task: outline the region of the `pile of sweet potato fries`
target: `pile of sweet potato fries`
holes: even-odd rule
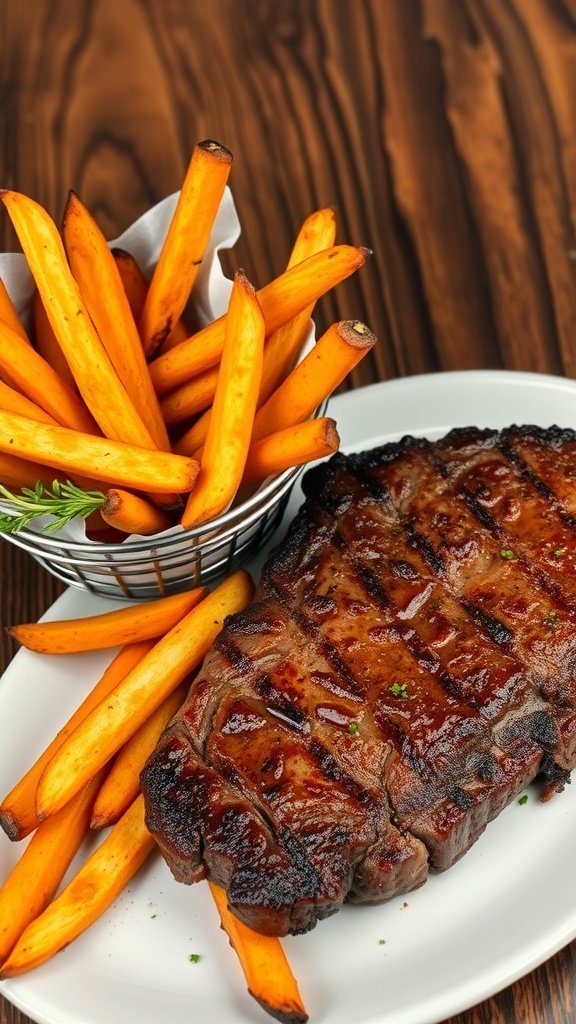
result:
[[[249,575],[239,570],[211,593],[201,589],[84,619],[16,626],[9,631],[23,646],[45,655],[82,652],[122,645],[118,653],[87,697],[38,759],[0,804],[0,823],[11,839],[20,840],[34,832],[26,849],[0,888],[0,978],[12,977],[40,965],[88,928],[110,905],[156,846],[145,825],[143,800],[139,792],[139,773],[163,730],[185,699],[191,676],[222,627],[225,616],[245,608],[252,596],[253,587]],[[278,1019],[306,1021],[307,1017],[297,985],[279,941],[254,933],[230,914],[224,891],[210,884],[223,927],[238,955],[251,994]],[[54,898],[63,877],[89,829],[113,828],[59,895]]]
[[[69,197],[61,235],[47,213],[28,197],[5,189],[0,197],[14,225],[36,285],[33,339],[29,338],[0,280],[0,482],[4,487],[33,488],[54,477],[79,492],[105,483],[101,506],[89,516],[90,535],[106,540],[105,529],[137,534],[158,533],[179,520],[186,529],[215,519],[244,487],[337,450],[339,439],[333,419],[309,417],[375,343],[374,335],[359,320],[335,323],[297,363],[315,301],[363,264],[368,250],[335,243],[334,211],[320,209],[303,222],[285,272],[257,292],[242,271],[236,273],[227,314],[191,336],[184,318],[233,161],[230,152],[215,142],[196,145],[156,269],[149,284],[131,254],[112,250],[76,194]],[[0,804],[0,824],[12,841],[34,835],[0,891],[0,978],[12,977],[42,963],[84,931],[112,902],[155,846],[146,828],[138,775],[161,733],[184,700],[192,677],[227,616],[246,607],[254,590],[248,574],[237,571],[211,593],[200,589],[87,619],[16,626],[10,632],[22,645],[47,656],[121,646],[99,682],[37,761]],[[279,1020],[307,1020],[301,996],[278,940],[252,933],[230,914],[223,891],[210,885],[222,923],[239,958],[252,995]],[[60,895],[58,888],[89,829],[112,828]]]
[[[158,262],[149,285],[134,259],[126,251],[112,251],[91,215],[74,192],[68,199],[61,235],[46,211],[30,198],[6,189],[0,196],[18,236],[36,286],[33,345],[16,314],[5,287],[0,287],[0,482],[4,487],[29,488],[54,476],[88,490],[102,488],[102,507],[90,516],[90,535],[107,540],[106,529],[149,536],[179,521],[186,528],[197,526],[223,513],[244,485],[253,485],[288,468],[331,454],[340,443],[333,419],[309,417],[375,343],[366,325],[351,320],[334,324],[300,363],[296,365],[315,301],[365,263],[367,249],[335,244],[335,219],[332,209],[317,210],[303,223],[285,272],[257,292],[242,271],[236,273],[227,314],[191,336],[183,320],[230,172],[233,156],[217,142],[196,145]]]

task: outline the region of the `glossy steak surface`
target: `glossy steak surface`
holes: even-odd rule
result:
[[[166,731],[142,775],[149,824],[176,878],[189,883],[207,876],[227,889],[230,905],[239,918],[257,930],[279,935],[306,931],[347,901],[372,904],[422,885],[430,868],[443,871],[463,855],[493,817],[539,775],[544,799],[563,788],[576,761],[576,433],[558,429],[513,428],[504,431],[456,430],[438,442],[410,438],[353,456],[339,455],[304,476],[306,500],[282,544],[270,555],[252,606],[228,620],[194,683],[185,706]]]

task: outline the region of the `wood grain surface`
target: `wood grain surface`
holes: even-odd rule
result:
[[[235,154],[232,185],[243,228],[242,239],[229,259],[260,285],[282,269],[299,223],[315,206],[332,204],[338,213],[339,239],[370,246],[375,252],[368,267],[319,304],[319,327],[339,317],[362,316],[381,339],[371,359],[353,374],[347,387],[405,374],[482,367],[502,367],[576,375],[576,0],[18,0],[0,0],[0,184],[27,192],[60,218],[69,188],[75,188],[111,238],[151,205],[178,187],[193,143],[208,136],[224,142]],[[452,1024],[576,1024],[574,944],[505,992],[452,1020]],[[38,617],[62,587],[11,544],[0,543],[0,620],[4,624]],[[26,1018],[0,999],[0,1024],[25,1024]],[[14,654],[5,635],[0,638],[2,665]],[[3,218],[1,245],[10,249],[15,242]]]

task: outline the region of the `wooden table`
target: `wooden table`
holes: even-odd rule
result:
[[[232,184],[244,231],[233,258],[260,284],[282,269],[298,224],[315,206],[335,205],[340,239],[368,245],[375,251],[370,266],[319,304],[319,327],[339,317],[362,316],[380,336],[373,358],[352,375],[351,385],[423,371],[497,367],[576,374],[576,0],[184,0],[21,0],[0,7],[1,184],[29,193],[59,218],[70,186],[79,192],[110,238],[160,198],[177,188],[193,142],[209,136],[224,142],[236,155]],[[496,998],[452,1020],[450,1024],[575,1022],[576,943]],[[16,548],[3,542],[0,546],[0,612],[2,624],[37,618],[62,588]],[[0,1000],[0,1024],[16,1024],[25,1018]],[[3,665],[15,653],[1,635]],[[14,242],[3,219],[3,248]]]

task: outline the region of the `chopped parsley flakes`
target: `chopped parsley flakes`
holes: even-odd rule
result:
[[[188,955],[188,961],[192,963],[197,964],[201,961],[201,957],[200,954],[194,953]]]
[[[395,683],[389,687],[389,691],[392,695],[398,699],[402,700],[406,700],[410,699],[406,683],[398,684],[400,683]]]
[[[514,550],[507,548],[502,548],[500,554],[502,558],[508,560],[513,560],[515,557]]]
[[[348,727],[348,732],[352,735],[357,735],[359,731],[359,728],[357,723],[355,722],[351,722]]]
[[[554,550],[553,552],[553,556],[557,558],[561,557],[566,553],[567,549],[565,546],[564,547],[560,547]]]
[[[528,800],[528,796],[527,794],[523,794],[518,800],[518,805],[522,805],[526,804]]]

